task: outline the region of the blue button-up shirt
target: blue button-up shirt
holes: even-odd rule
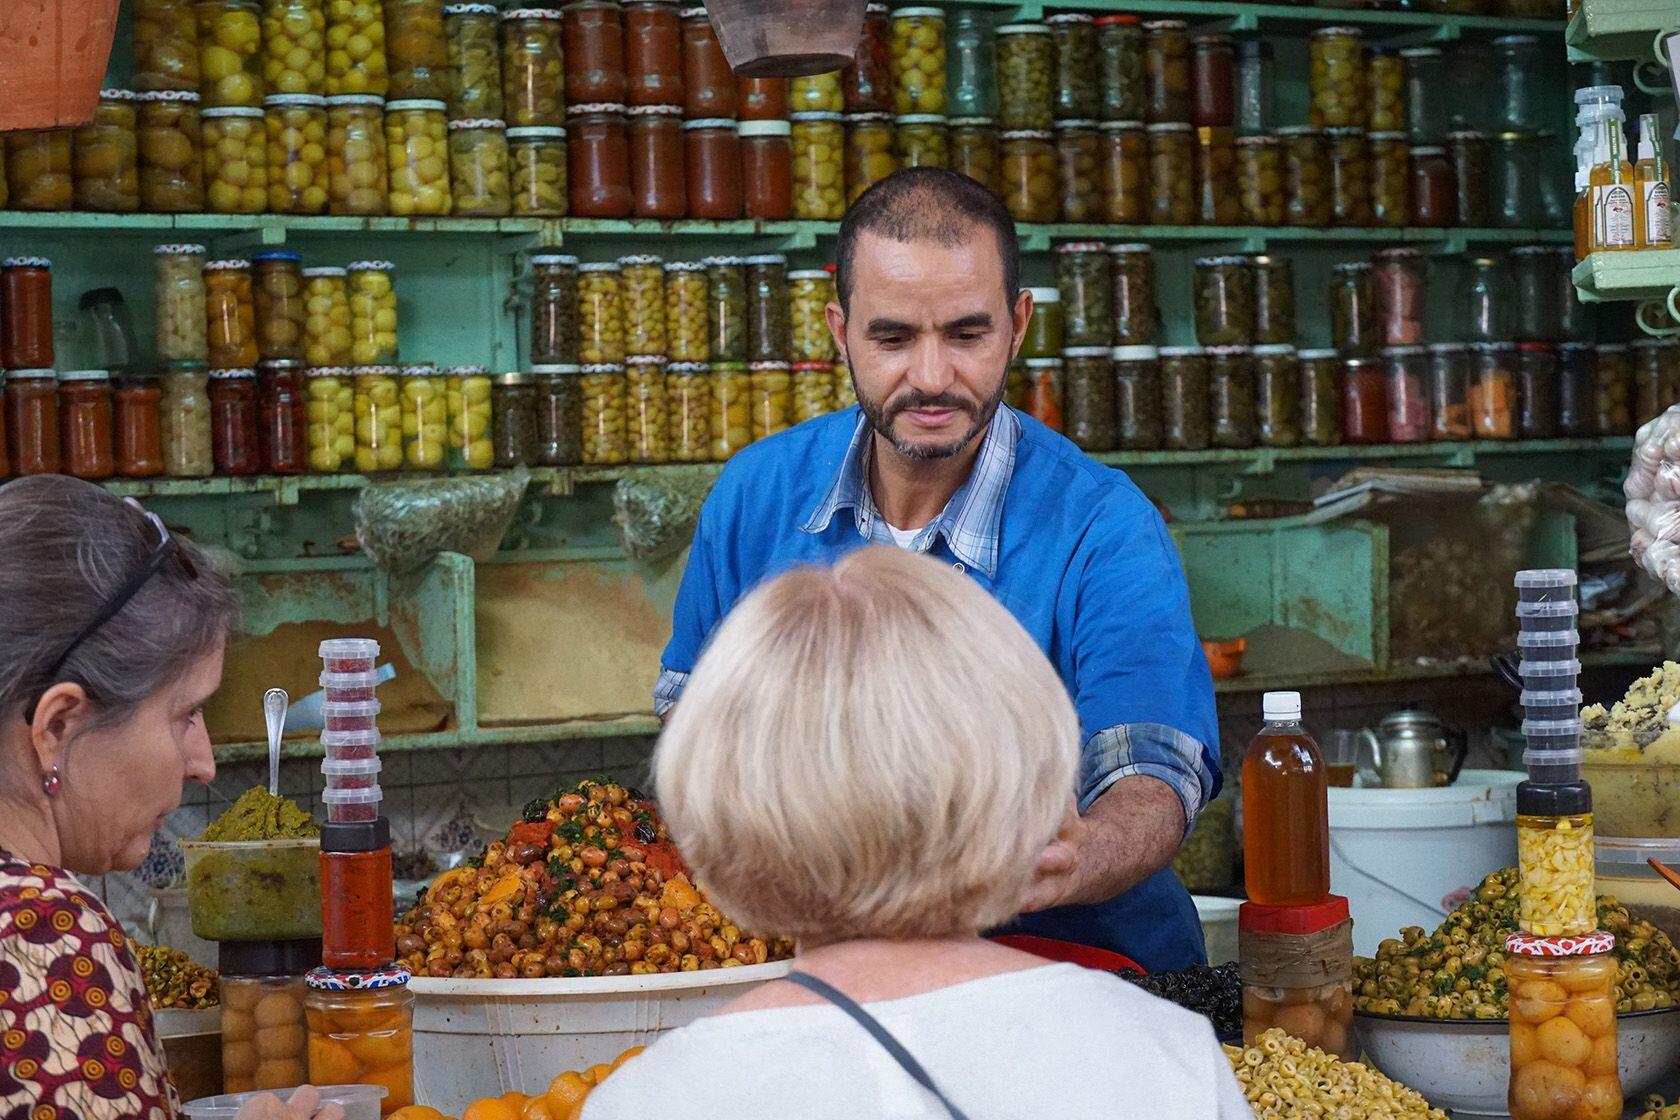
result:
[[[916,533],[910,547],[950,562],[995,596],[1029,632],[1052,661],[1076,704],[1083,738],[1076,794],[1082,812],[1122,776],[1145,775],[1164,781],[1179,796],[1189,823],[1221,787],[1211,678],[1191,621],[1188,593],[1174,545],[1159,514],[1123,472],[1098,463],[1044,425],[1000,405],[968,478],[935,519]],[[854,548],[894,541],[868,490],[872,428],[855,406],[746,448],[728,464],[703,507],[675,607],[673,631],[654,696],[661,715],[676,701],[711,632],[737,600],[761,582],[795,566],[831,563]],[[1016,929],[1121,951],[1152,971],[1199,963],[1205,958],[1194,906],[1169,867],[1110,902],[1021,915]]]

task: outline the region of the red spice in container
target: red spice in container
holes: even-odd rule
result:
[[[319,655],[323,660],[325,672],[337,674],[350,673],[371,674],[376,670],[375,662],[381,648],[376,640],[361,638],[324,639],[319,648]]]
[[[321,709],[325,730],[330,732],[374,730],[380,706],[377,700],[343,703],[323,702]]]
[[[323,849],[319,855],[323,929],[322,960],[326,967],[336,969],[375,968],[388,964],[396,957],[393,934],[392,855],[386,827],[386,844],[368,851],[344,852],[326,850],[334,826],[329,825],[323,837]]]
[[[321,737],[327,760],[365,760],[375,758],[382,737],[378,731],[324,731]]]
[[[324,673],[317,680],[325,691],[324,700],[337,703],[374,700],[379,682],[378,673]]]

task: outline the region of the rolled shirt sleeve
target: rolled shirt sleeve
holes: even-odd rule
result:
[[[1141,723],[1104,728],[1083,745],[1079,770],[1078,811],[1085,813],[1101,794],[1123,776],[1148,776],[1166,783],[1179,798],[1184,809],[1187,835],[1202,808],[1217,794],[1221,776],[1211,764],[1208,750],[1198,739],[1166,725]]]

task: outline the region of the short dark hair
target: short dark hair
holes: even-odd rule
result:
[[[928,240],[949,248],[965,243],[977,226],[994,233],[1003,267],[1005,292],[1012,307],[1019,291],[1020,253],[1014,222],[999,198],[974,178],[945,169],[925,166],[901,170],[877,182],[864,191],[842,216],[836,250],[836,286],[838,300],[843,309],[849,306],[851,275],[857,240],[863,232],[870,231],[899,242]]]

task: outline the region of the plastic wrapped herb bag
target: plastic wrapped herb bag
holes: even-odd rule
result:
[[[623,548],[633,560],[647,561],[676,553],[690,541],[702,503],[716,478],[715,469],[699,467],[690,469],[668,468],[652,479],[620,479],[614,490],[614,520],[618,527]]]
[[[1680,407],[1673,407],[1642,426],[1636,434],[1631,467],[1624,484],[1625,507],[1631,533],[1630,551],[1635,560],[1654,578],[1664,583],[1672,591],[1680,594]]]
[[[461,553],[479,560],[489,559],[498,549],[530,480],[529,472],[522,467],[498,474],[379,484],[364,488],[353,505],[358,543],[376,564],[391,574],[403,574],[422,566],[443,550]]]

